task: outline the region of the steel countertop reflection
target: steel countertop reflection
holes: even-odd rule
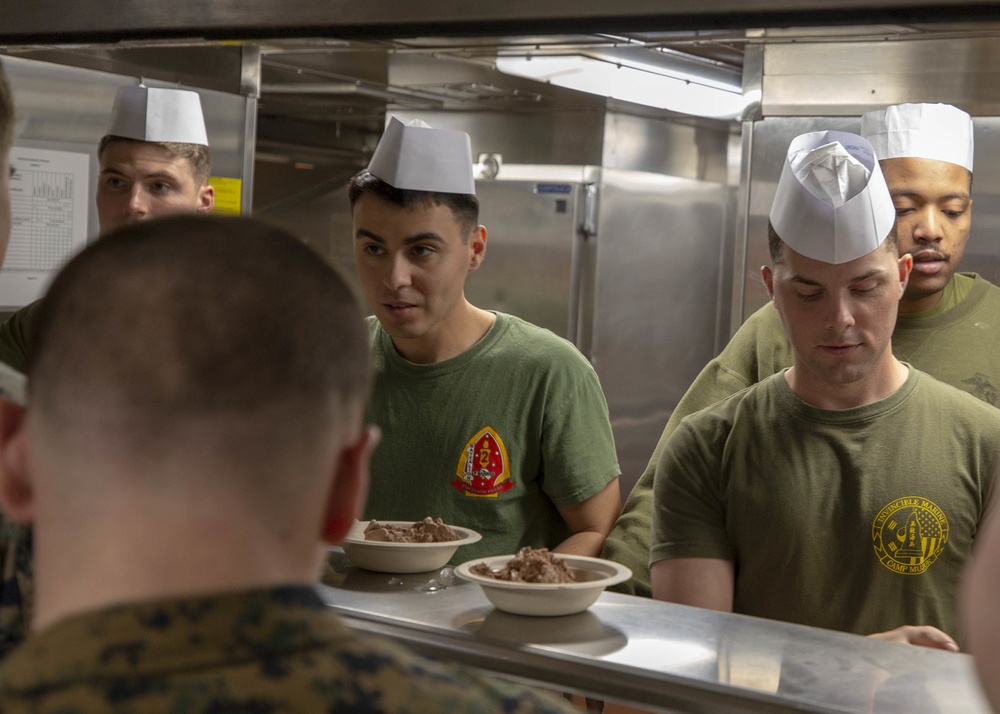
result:
[[[489,672],[592,696],[659,710],[702,712],[857,712],[884,714],[989,714],[990,710],[976,682],[970,656],[884,642],[832,631],[694,608],[608,592],[584,613],[558,617],[532,617],[507,614],[493,608],[477,585],[448,577],[448,570],[413,574],[374,573],[353,567],[339,549],[332,549],[324,577],[323,597],[351,626],[390,637],[426,655],[451,660]]]

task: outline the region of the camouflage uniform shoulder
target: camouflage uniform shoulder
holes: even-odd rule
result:
[[[115,711],[121,714],[156,712],[247,712],[279,714],[344,711],[359,712],[575,712],[564,702],[524,687],[484,680],[447,665],[429,662],[389,642],[353,632],[343,624],[310,586],[290,586],[256,591],[142,603],[73,616],[32,637],[0,667],[0,712],[58,712],[68,714]]]

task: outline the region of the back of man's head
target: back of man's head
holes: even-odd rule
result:
[[[52,455],[67,464],[111,454],[138,478],[173,468],[179,478],[202,478],[193,471],[230,472],[244,491],[260,490],[256,498],[277,508],[300,471],[342,431],[358,430],[368,381],[367,335],[355,299],[339,274],[299,240],[273,227],[248,219],[185,215],[125,227],[89,246],[58,275],[44,300],[39,319],[36,354],[29,365],[29,415],[52,441]]]

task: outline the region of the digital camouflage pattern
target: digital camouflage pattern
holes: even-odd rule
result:
[[[33,596],[32,533],[31,528],[11,523],[0,512],[0,660],[27,635],[31,619]],[[23,374],[0,362],[0,396],[23,405],[25,401],[26,380]],[[0,356],[4,350],[0,348]]]
[[[320,712],[575,712],[571,705],[524,687],[474,677],[455,668],[425,660],[383,640],[353,632],[327,607],[314,589],[308,586],[287,587],[138,603],[72,616],[30,638],[0,665],[0,709],[4,714],[164,713],[314,714]]]
[[[27,633],[30,624],[33,599],[33,585],[31,529],[7,521],[0,514],[0,659],[4,658],[11,649],[23,640]]]

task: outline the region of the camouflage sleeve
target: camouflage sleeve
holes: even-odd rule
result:
[[[29,528],[12,523],[0,516],[0,659],[24,639],[29,629],[33,599],[33,575],[31,551],[32,532]]]

